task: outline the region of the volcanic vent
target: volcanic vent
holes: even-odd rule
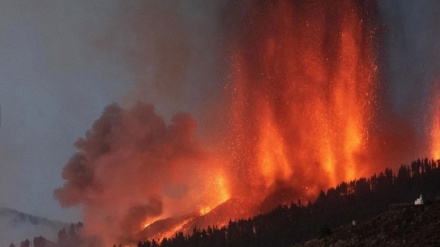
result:
[[[375,171],[375,160],[368,160],[370,130],[375,114],[375,103],[377,86],[376,71],[376,28],[373,18],[377,9],[372,1],[343,1],[253,1],[237,30],[232,49],[232,80],[229,84],[230,102],[231,142],[233,153],[234,192],[243,196],[251,196],[253,200],[260,200],[280,187],[294,187],[298,197],[309,199],[315,197],[319,189],[334,185],[340,181],[352,179]]]

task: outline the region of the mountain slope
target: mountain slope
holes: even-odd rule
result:
[[[440,201],[431,205],[403,206],[393,207],[382,213],[376,216],[371,217],[355,225],[347,225],[336,228],[331,235],[321,239],[316,239],[294,246],[301,247],[334,246],[332,247],[345,246],[394,246],[398,247],[405,246],[440,246]]]
[[[20,212],[13,209],[5,208],[0,208],[0,247],[7,247],[12,241],[16,244],[26,239],[30,239],[31,240],[35,237],[40,236],[44,236],[48,239],[52,240],[57,238],[58,231],[67,226],[67,224],[60,222],[48,220],[48,219],[31,215]]]

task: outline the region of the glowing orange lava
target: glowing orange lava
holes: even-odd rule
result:
[[[148,227],[149,226],[157,220],[149,220],[151,221],[144,222],[141,226],[141,230]]]
[[[174,226],[173,228],[167,231],[161,233],[154,236],[153,239],[164,240],[162,239],[167,238],[174,237],[176,233],[181,232],[188,232],[189,229],[184,229],[190,220],[191,219],[187,219]]]
[[[367,150],[370,124],[374,111],[375,83],[376,69],[374,51],[374,29],[369,26],[368,19],[369,4],[359,6],[353,1],[274,1],[268,2],[260,1],[252,7],[243,22],[243,29],[232,53],[231,112],[232,145],[234,153],[234,165],[242,194],[255,196],[260,198],[276,188],[279,183],[287,184],[295,188],[308,188],[297,195],[310,198],[316,195],[318,189],[332,186],[341,181],[348,180],[367,174],[371,171],[368,165],[362,158]]]
[[[430,154],[432,158],[436,160],[440,158],[440,99],[437,97],[435,97],[431,106],[431,118],[430,139],[430,143],[431,145],[430,150]],[[436,93],[440,92],[438,91],[440,90],[432,90]]]
[[[205,204],[201,205],[200,210],[206,213],[210,210],[206,209],[212,209],[231,198],[230,194],[228,181],[225,174],[222,171],[218,170],[213,174],[206,174],[207,183],[206,187],[208,190],[205,200]]]
[[[208,201],[206,206],[201,206],[199,210],[199,215],[204,215],[208,213],[214,208],[220,204],[230,199],[230,194],[225,176],[221,174],[217,174],[209,184],[210,191],[210,195],[208,197]]]
[[[199,215],[204,215],[208,213],[212,210],[211,207],[203,207],[205,208],[201,208],[199,212],[201,214]]]

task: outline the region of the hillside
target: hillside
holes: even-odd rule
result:
[[[141,247],[246,247],[290,247],[296,244],[303,246],[366,246],[376,245],[381,246],[398,245],[417,246],[416,241],[425,241],[424,244],[433,243],[438,246],[436,242],[440,232],[435,230],[440,228],[440,204],[432,204],[440,197],[440,160],[436,161],[425,159],[420,159],[408,165],[402,165],[395,174],[390,168],[368,178],[360,178],[356,180],[341,183],[335,187],[321,192],[316,201],[304,203],[300,200],[273,208],[270,212],[235,221],[229,220],[228,225],[207,227],[203,226],[212,215],[194,218],[193,230],[185,233],[180,232],[171,237],[150,239],[145,240],[146,234],[159,235],[184,219],[177,221],[170,219],[158,222],[155,229],[147,227],[144,231],[140,232],[137,241],[122,241],[122,244]],[[56,247],[99,246],[99,237],[95,239],[82,238],[82,224],[64,232],[52,246]],[[404,203],[413,203],[421,194],[428,205],[416,207],[412,206],[389,208],[389,204]],[[231,200],[210,213],[221,212],[223,207],[240,207]],[[336,229],[328,238],[318,239],[318,237],[329,234],[331,229]],[[355,226],[348,226],[354,220],[360,223]],[[38,245],[43,247],[48,245],[43,243]]]
[[[67,226],[67,224],[60,222],[48,220],[48,219],[31,215],[17,211],[13,209],[5,208],[0,208],[0,246],[3,247],[9,246],[10,242],[18,243],[23,240],[28,238],[30,239],[34,237],[42,235],[49,239],[56,239],[59,231],[63,228]]]
[[[192,234],[188,235],[180,233],[171,238],[164,239],[160,244],[161,247],[181,247],[186,246],[191,247],[226,246],[231,247],[256,246],[267,247],[271,246],[286,247],[318,237],[322,234],[322,229],[334,229],[342,225],[348,224],[354,220],[361,222],[375,215],[385,212],[390,204],[406,202],[413,202],[421,193],[428,202],[433,202],[440,194],[440,162],[426,159],[422,160],[418,159],[409,165],[401,165],[396,174],[389,168],[369,178],[360,178],[353,181],[343,182],[334,188],[330,188],[327,192],[322,191],[314,203],[309,202],[305,204],[301,202],[280,205],[268,213],[255,216],[251,218],[234,221],[230,221],[227,226],[219,228],[214,226],[203,229],[193,229]],[[156,246],[158,241],[149,241],[138,243],[139,247]]]
[[[316,239],[308,241],[304,243],[295,245],[295,247],[307,247],[330,246],[336,247],[349,246],[416,246],[440,246],[440,201],[430,205],[405,206],[399,207],[393,207],[378,215],[369,218],[354,225],[345,225],[326,233],[330,235],[320,239]]]

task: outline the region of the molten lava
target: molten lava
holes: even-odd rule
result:
[[[316,194],[318,189],[334,185],[340,181],[353,179],[371,172],[368,162],[362,161],[362,157],[368,150],[369,131],[371,119],[374,113],[374,102],[376,86],[376,70],[374,49],[375,29],[370,24],[370,13],[374,6],[367,3],[359,4],[355,1],[255,1],[244,19],[232,56],[231,109],[232,144],[234,152],[233,170],[237,176],[235,188],[241,187],[241,195],[249,195],[260,200],[277,187],[279,183],[287,184],[298,190],[298,197],[312,198]]]
[[[434,99],[431,105],[431,118],[430,137],[430,141],[429,143],[431,144],[430,151],[431,157],[436,160],[440,158],[440,98],[433,95],[432,98]],[[434,94],[438,94],[439,90],[438,91],[439,87],[438,86],[433,90]]]

